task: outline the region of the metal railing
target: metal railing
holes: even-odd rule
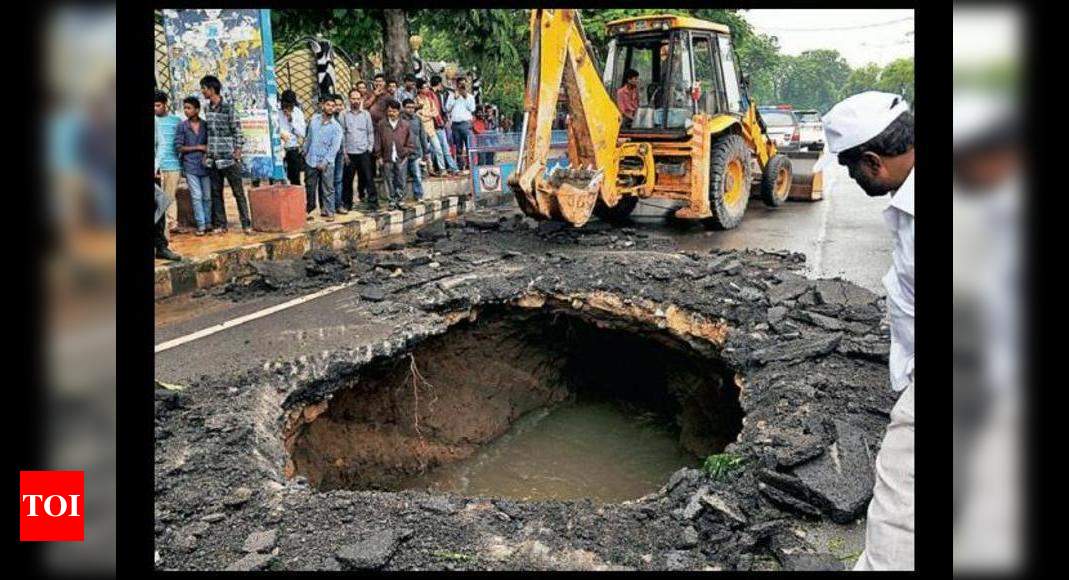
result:
[[[479,181],[482,167],[495,167],[496,176],[492,176],[489,182],[493,182],[497,187],[502,187],[511,172],[515,170],[516,162],[512,161],[501,163],[494,159],[494,155],[498,153],[519,152],[521,147],[522,134],[518,131],[503,133],[496,131],[491,131],[475,135],[468,150],[468,166],[471,170],[471,175],[473,190],[476,194],[487,189]],[[550,149],[559,151],[567,146],[568,138],[566,130],[554,130],[551,134]],[[566,164],[562,154],[560,158],[547,160],[550,167],[560,164]]]

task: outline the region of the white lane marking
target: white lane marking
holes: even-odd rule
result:
[[[354,280],[338,285],[332,286],[316,292],[242,316],[215,325],[190,334],[155,345],[155,353],[159,353],[181,345],[216,333],[269,315],[304,303],[330,294],[353,285],[358,281]]]

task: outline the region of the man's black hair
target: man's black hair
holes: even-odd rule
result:
[[[404,75],[403,80],[406,82],[414,82],[417,80],[414,74],[409,73]]]
[[[199,99],[193,96],[189,96],[183,99],[183,104],[188,104],[199,110],[201,108],[201,104]]]
[[[291,89],[287,89],[281,94],[280,99],[282,104],[284,105],[288,104],[295,105],[297,104],[297,97],[295,92]]]
[[[909,111],[905,111],[887,126],[881,133],[864,143],[838,153],[838,160],[841,165],[849,165],[856,162],[867,152],[871,152],[881,157],[894,157],[907,152],[914,146],[914,117]]]
[[[373,77],[373,79],[377,79],[381,78],[385,80],[385,76],[384,73],[376,73]]]
[[[168,101],[168,95],[163,91],[159,90],[155,90],[154,103],[161,103],[166,104]]]
[[[402,103],[402,107],[403,106],[407,107],[410,104],[415,105],[415,102],[410,98],[405,98]]]
[[[389,85],[389,84],[393,84],[397,85],[398,84],[396,80],[392,78],[387,78],[386,80],[386,84]]]
[[[634,69],[627,69],[624,74],[623,79],[625,83],[629,81],[632,78],[639,76],[639,72]]]
[[[348,93],[350,97],[351,97],[354,92],[358,94],[361,94],[358,88],[355,87],[357,86],[353,86]]]
[[[200,81],[199,86],[210,89],[216,93],[221,95],[222,85],[219,79],[213,75],[205,75]]]
[[[395,99],[389,99],[386,104],[388,109],[401,110],[401,104]]]
[[[336,93],[331,95],[332,99],[336,101],[341,100],[343,101],[344,100],[340,94],[339,94]]]
[[[416,80],[416,86],[417,90],[422,90],[426,85],[426,81],[421,78]]]
[[[439,75],[433,75],[430,80],[431,86],[441,85],[442,81],[442,77]]]
[[[320,103],[329,102],[333,102],[334,100],[334,96],[332,95],[324,94],[320,96],[319,101]]]

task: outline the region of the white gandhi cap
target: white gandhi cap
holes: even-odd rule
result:
[[[827,144],[827,153],[818,160],[813,170],[818,171],[834,161],[839,153],[866,142],[877,136],[904,112],[909,111],[909,105],[902,96],[896,94],[876,91],[867,91],[849,97],[836,104],[822,118]]]

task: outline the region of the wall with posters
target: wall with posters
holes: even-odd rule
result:
[[[201,96],[199,81],[204,75],[213,74],[219,78],[223,86],[223,98],[235,105],[246,141],[242,152],[248,177],[283,179],[283,154],[277,123],[279,111],[272,45],[269,10],[247,9],[200,9],[178,10],[168,9],[163,11],[164,23],[171,76],[171,101],[176,113],[181,115],[181,101],[188,96],[200,97],[204,108],[209,103]]]

